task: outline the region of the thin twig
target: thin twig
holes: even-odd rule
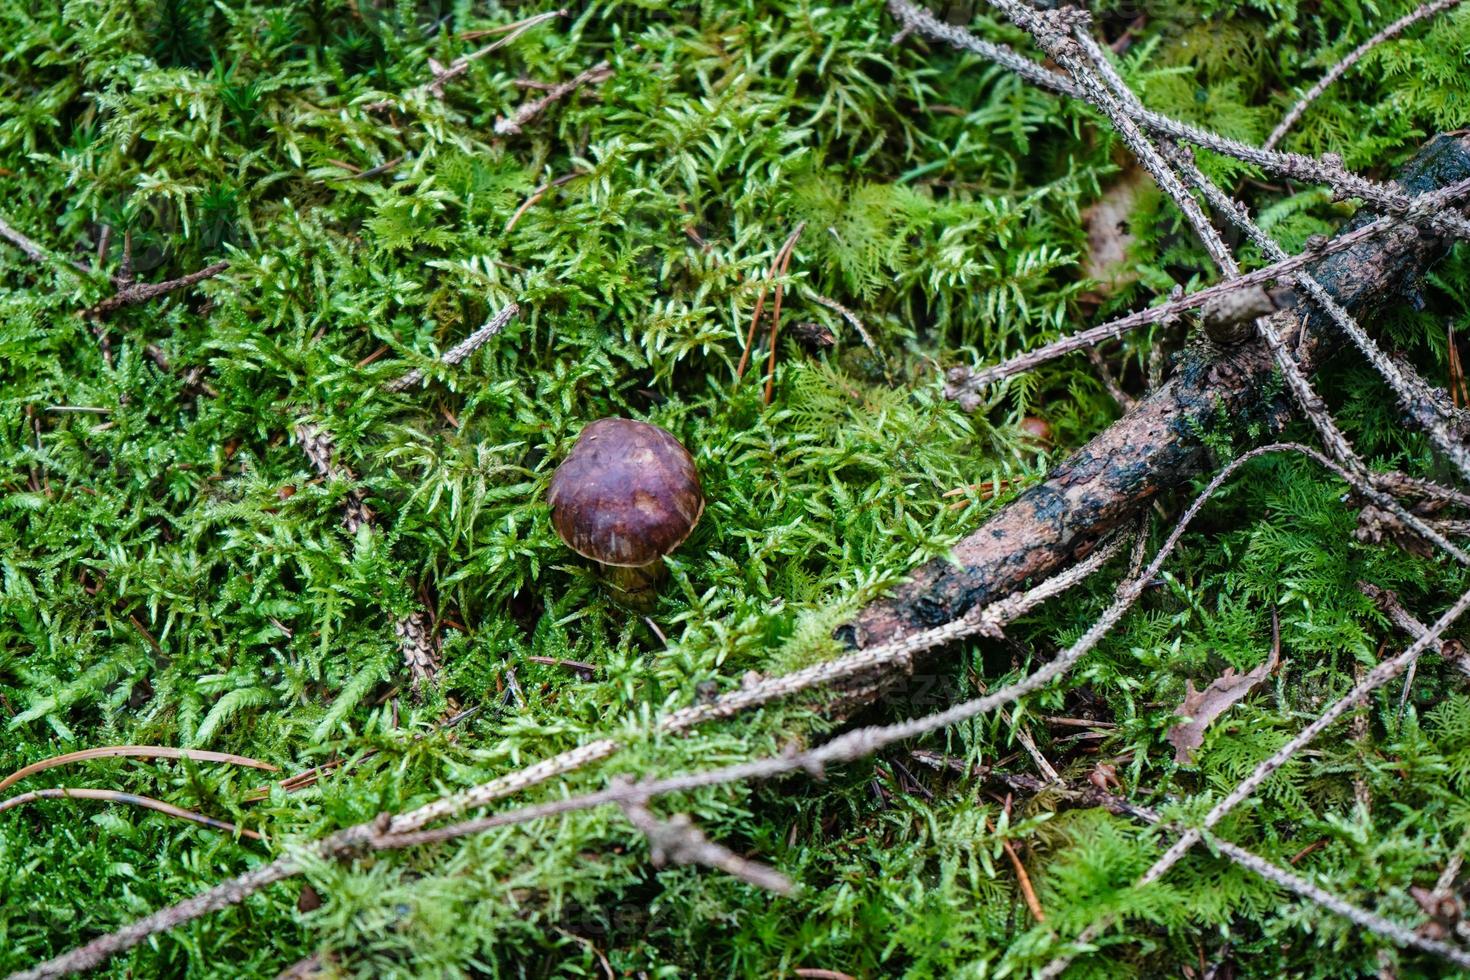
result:
[[[552,189],[559,187],[579,177],[586,175],[587,171],[574,171],[546,183],[535,189],[527,199],[520,205],[507,222],[503,232],[508,234],[515,226],[524,214]]]
[[[1424,220],[1460,236],[1470,235],[1470,222],[1462,216],[1444,210],[1444,202],[1436,193],[1413,196],[1392,185],[1371,181],[1343,169],[1340,158],[1314,158],[1265,150],[1226,138],[1145,108],[1137,113],[1137,122],[1152,132],[1239,159],[1284,176],[1331,186],[1340,198],[1358,197],[1382,210],[1413,220]],[[886,0],[889,11],[907,30],[977,55],[1008,70],[1040,88],[1074,98],[1084,98],[1078,84],[1021,55],[1006,46],[984,41],[962,28],[947,24],[908,0]]]
[[[83,312],[85,318],[98,320],[123,307],[143,303],[170,292],[187,287],[220,274],[229,268],[230,262],[220,261],[192,273],[159,283],[139,283],[128,280],[111,296]]]
[[[755,886],[782,896],[792,894],[795,889],[789,878],[767,865],[741,857],[722,845],[708,839],[686,814],[679,814],[665,821],[656,817],[643,802],[632,800],[621,803],[621,808],[631,823],[648,838],[652,862],[656,868],[671,863],[682,865],[697,864],[719,870]]]
[[[862,320],[853,311],[834,300],[820,294],[812,293],[812,298],[818,303],[837,313],[856,331],[864,344],[878,356],[886,369],[886,359],[883,353],[877,346]]]
[[[1309,266],[1327,256],[1348,250],[1373,238],[1401,227],[1403,222],[1391,216],[1381,218],[1332,239],[1317,249],[1308,250],[1284,260],[1165,302],[1080,331],[1040,348],[1020,354],[1000,364],[975,372],[972,381],[977,387],[1030,371],[1052,360],[1122,336],[1139,327],[1169,321],[1203,305],[1208,301],[1240,290],[1263,285]],[[1446,187],[1448,201],[1470,194],[1470,178]]]
[[[0,791],[33,774],[63,765],[100,758],[124,757],[186,759],[195,761],[227,763],[275,772],[279,767],[259,760],[231,753],[160,746],[134,745],[116,745],[81,750],[51,757],[23,767],[0,781]]]
[[[1458,5],[1462,0],[1432,0],[1388,25],[1361,44],[1335,65],[1294,104],[1263,144],[1264,150],[1272,150],[1305,112],[1312,102],[1374,48],[1383,42],[1392,38],[1414,24]]]
[[[598,84],[612,77],[614,71],[605,59],[595,66],[580,73],[566,82],[551,86],[543,97],[525,103],[509,117],[497,119],[493,128],[497,135],[507,136],[519,134],[524,126],[558,100],[586,85]]]
[[[0,218],[0,237],[14,245],[33,261],[39,264],[60,268],[63,263],[85,276],[89,276],[95,271],[73,259],[62,260],[55,257],[46,249]]]
[[[491,338],[497,335],[519,312],[518,304],[512,303],[502,309],[468,337],[439,357],[439,362],[445,365],[454,366],[465,360]],[[385,385],[384,390],[391,392],[401,392],[423,381],[425,376],[421,369],[415,368]]]
[[[11,797],[0,802],[0,812],[42,799],[85,799],[116,803],[146,808],[174,817],[194,822],[231,835],[235,834],[257,840],[263,839],[262,835],[255,831],[238,827],[233,824],[185,809],[151,797],[111,790],[68,787],[58,787],[34,790]]]
[[[546,21],[567,16],[568,10],[562,9],[541,13],[492,30],[505,33],[495,41],[471,53],[457,57],[447,68],[431,57],[427,61],[432,76],[431,80],[406,92],[405,97],[427,92],[437,99],[443,99],[445,86],[465,73],[473,62],[512,42],[537,25]],[[364,110],[373,111],[388,108],[393,104],[391,100],[382,100],[363,105]]]

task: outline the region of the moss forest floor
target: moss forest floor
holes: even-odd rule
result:
[[[39,262],[0,242],[0,775],[62,752],[128,743],[237,753],[292,773],[340,762],[316,783],[289,793],[256,768],[198,760],[100,758],[34,774],[0,796],[62,785],[148,796],[268,837],[260,841],[114,801],[45,798],[0,813],[0,970],[18,970],[348,824],[408,808],[606,734],[629,746],[606,766],[567,777],[565,792],[600,788],[611,773],[661,775],[735,762],[825,737],[821,699],[785,703],[675,737],[649,734],[658,712],[835,654],[831,630],[1119,415],[1092,363],[1074,356],[1010,382],[971,414],[943,397],[945,367],[994,362],[1212,275],[1205,253],[1156,191],[1126,197],[1129,278],[1106,290],[1088,277],[1088,207],[1129,178],[1124,149],[1090,110],[1034,91],[995,67],[897,32],[880,2],[585,3],[533,26],[434,88],[432,70],[495,40],[485,33],[550,8],[463,2],[115,0],[45,4],[0,0],[0,218],[45,248]],[[1470,585],[1449,563],[1358,540],[1343,485],[1304,461],[1268,457],[1250,464],[1210,505],[1137,609],[1065,680],[1018,706],[827,774],[684,794],[654,808],[690,814],[709,837],[778,868],[801,887],[784,899],[707,868],[652,868],[647,844],[616,809],[594,810],[433,846],[327,865],[143,945],[107,965],[105,976],[270,977],[308,955],[349,976],[559,976],[1026,975],[1104,912],[1122,916],[1073,976],[1198,976],[1221,963],[1249,976],[1437,976],[1441,962],[1397,949],[1199,848],[1157,886],[1130,887],[1168,840],[1140,822],[924,766],[911,749],[1034,775],[1021,730],[1067,780],[1104,777],[1174,819],[1198,815],[1403,639],[1356,585],[1391,587],[1424,620]],[[1290,763],[1220,833],[1411,929],[1424,919],[1410,889],[1432,887],[1470,823],[1470,694],[1453,665],[1427,655],[1402,715],[1397,684]],[[1413,6],[1400,0],[1202,0],[1094,11],[1126,77],[1151,107],[1257,144],[1303,90],[1362,39]],[[615,413],[657,422],[692,450],[709,502],[645,620],[612,603],[594,571],[555,538],[543,498],[549,475],[587,421]],[[1283,145],[1384,177],[1429,135],[1470,123],[1470,10],[1459,8],[1377,49],[1314,103]],[[1092,623],[1123,573],[1122,562],[992,640],[968,643],[864,718],[905,718],[1025,674]],[[1463,245],[1369,329],[1439,385],[1450,378],[1451,333],[1470,334],[1470,247]],[[1376,467],[1445,476],[1368,367],[1345,355],[1318,385],[1357,447]],[[1341,225],[1353,205],[1201,152],[1200,165],[1247,201],[1288,250]],[[1166,736],[1186,688],[1266,661],[1277,614],[1282,666],[1210,727],[1193,762],[1178,765]],[[743,381],[735,373],[759,292],[782,242],[803,221],[786,276],[770,404],[764,336]],[[1129,392],[1145,390],[1152,351],[1178,350],[1188,325],[1140,331],[1103,350]],[[228,260],[220,275],[89,320],[78,313],[114,294],[126,251],[138,282],[158,283]],[[396,627],[422,612],[438,676],[415,687]],[[433,360],[513,301],[521,313],[456,369]],[[505,133],[495,123],[604,60],[608,68]],[[1029,39],[961,2],[940,13],[1029,52]],[[1046,921],[1034,921],[1003,843],[1022,861]],[[1180,499],[1156,510],[1153,544],[1174,525]],[[428,379],[397,393],[387,384],[413,367]],[[1021,430],[1028,416],[1050,426],[1045,447]],[[999,497],[950,490],[1007,480]],[[831,303],[860,317],[871,347]]]

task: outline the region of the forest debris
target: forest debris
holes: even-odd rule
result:
[[[1294,104],[1263,144],[1264,150],[1272,150],[1280,140],[1302,116],[1313,101],[1327,88],[1379,44],[1395,36],[1413,24],[1458,5],[1462,0],[1431,0],[1386,26],[1360,45],[1337,63]]]
[[[125,306],[143,303],[172,291],[190,286],[226,271],[231,264],[226,261],[220,261],[192,273],[159,283],[138,283],[133,281],[130,274],[119,275],[115,280],[118,288],[116,293],[83,312],[84,318],[95,320],[103,318],[116,310]]]
[[[1361,542],[1379,545],[1389,542],[1406,551],[1421,558],[1431,557],[1435,550],[1431,544],[1412,531],[1395,515],[1372,504],[1365,504],[1358,513],[1358,525],[1354,532],[1354,537]]]
[[[551,86],[544,96],[524,104],[511,116],[497,119],[493,127],[495,134],[505,136],[520,134],[524,126],[558,100],[584,86],[598,84],[612,77],[614,72],[608,61],[604,61],[580,73],[566,82]]]
[[[1220,419],[1252,418],[1257,432],[1267,438],[1289,415],[1283,399],[1266,404],[1260,394],[1277,374],[1271,353],[1252,340],[1201,364],[1199,351],[1186,350],[1179,370],[1131,412],[1064,461],[951,549],[951,557],[914,569],[907,582],[861,610],[839,636],[855,647],[873,646],[963,615],[970,609],[1005,594],[1033,576],[1044,576],[1073,559],[1079,550],[1133,517],[1157,495],[1191,480],[1210,460],[1202,435],[1218,428]],[[1445,249],[1447,242],[1403,225],[1373,242],[1358,240],[1349,248],[1312,262],[1311,274],[1329,288],[1339,305],[1360,314],[1392,301]],[[1404,171],[1403,184],[1410,192],[1425,192],[1442,181],[1460,181],[1470,172],[1470,136],[1433,138]],[[1302,373],[1310,372],[1345,342],[1324,313],[1294,292],[1285,299],[1285,308],[1311,326],[1310,337],[1297,354]],[[948,373],[950,398],[969,388],[976,406],[982,403],[969,368],[955,368]],[[1365,214],[1343,231],[1332,244],[1354,237],[1372,216]]]
[[[1175,762],[1186,765],[1191,762],[1193,753],[1202,743],[1206,728],[1222,714],[1249,694],[1272,673],[1279,663],[1279,646],[1273,648],[1267,660],[1255,668],[1243,674],[1236,672],[1234,668],[1228,668],[1202,691],[1195,690],[1192,681],[1186,681],[1186,694],[1175,713],[1190,719],[1170,727],[1166,737],[1176,750]]]
[[[50,757],[17,770],[0,781],[1,790],[35,773],[59,766],[100,758],[120,757],[186,759],[201,762],[213,762],[233,764],[274,772],[280,769],[275,765],[248,757],[231,753],[163,746],[131,745],[114,745],[81,750]]]
[[[1279,308],[1277,302],[1263,286],[1258,285],[1219,295],[1207,301],[1201,308],[1200,315],[1206,335],[1217,344],[1231,345],[1243,342],[1254,335],[1253,324],[1257,318],[1271,314]]]
[[[432,624],[426,612],[420,610],[395,620],[394,627],[404,659],[410,669],[412,690],[417,694],[427,682],[431,684],[439,666],[439,659],[433,637]]]
[[[326,429],[304,422],[297,425],[295,430],[303,452],[323,479],[356,482],[356,477],[352,470],[333,460],[334,442]],[[362,488],[354,486],[343,503],[343,525],[349,533],[355,534],[359,527],[371,522],[374,513],[365,504],[366,493]]]
[[[150,797],[112,790],[71,787],[57,787],[34,790],[11,797],[0,802],[0,812],[42,799],[84,799],[129,805],[149,809],[166,815],[200,824],[230,835],[238,835],[257,840],[264,839],[260,833]]]
[[[791,895],[795,887],[787,876],[764,864],[741,857],[719,843],[709,840],[686,814],[678,814],[667,820],[661,820],[650,811],[643,802],[623,801],[619,804],[630,822],[648,838],[652,862],[657,868],[672,863],[681,865],[698,864],[717,869],[758,887],[782,895]]]
[[[1128,229],[1128,222],[1141,195],[1151,185],[1146,173],[1137,164],[1131,164],[1096,202],[1083,211],[1082,218],[1087,237],[1088,247],[1083,262],[1083,275],[1100,284],[1085,295],[1088,300],[1098,303],[1138,278],[1137,272],[1127,263],[1128,251],[1136,239]]]
[[[440,363],[451,366],[457,365],[466,359],[491,338],[499,334],[508,322],[520,312],[517,303],[509,303],[464,340],[439,357]],[[386,385],[385,390],[392,392],[401,392],[423,381],[425,376],[420,369],[414,368]]]
[[[1416,885],[1410,887],[1409,892],[1428,919],[1416,930],[1420,936],[1435,940],[1445,940],[1455,935],[1457,928],[1464,918],[1464,907],[1460,899],[1452,891],[1444,892],[1428,889]]]

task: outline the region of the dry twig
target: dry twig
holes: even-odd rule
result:
[[[658,819],[642,802],[632,800],[621,803],[621,808],[631,823],[648,838],[652,862],[656,868],[671,863],[682,865],[697,864],[719,870],[755,886],[783,896],[792,894],[795,889],[789,878],[764,864],[741,857],[722,845],[709,840],[687,815],[679,814],[667,820]]]
[[[0,791],[38,772],[73,763],[94,759],[120,757],[187,759],[195,761],[229,763],[274,772],[280,768],[270,763],[231,753],[158,746],[134,745],[116,745],[81,750],[50,757],[19,769],[0,781]]]
[[[427,61],[432,76],[431,80],[405,93],[406,98],[421,93],[428,93],[436,99],[443,99],[445,86],[465,73],[471,64],[515,40],[532,28],[546,21],[566,16],[568,12],[564,9],[541,13],[494,29],[486,33],[504,33],[497,40],[471,53],[457,57],[447,68],[431,57]],[[364,110],[374,111],[388,108],[394,103],[390,100],[382,100],[363,105]]]
[[[259,840],[264,838],[257,832],[146,796],[112,790],[68,787],[57,787],[34,790],[11,797],[0,802],[0,812],[42,799],[87,799],[135,806],[153,810],[167,815],[197,823],[225,833]]]
[[[497,119],[493,128],[497,135],[507,136],[519,134],[524,126],[558,100],[584,86],[599,84],[612,76],[614,71],[606,60],[580,73],[568,81],[550,87],[544,96],[524,104],[508,118]]]
[[[519,313],[519,305],[512,303],[502,309],[468,337],[439,357],[439,363],[451,366],[459,364],[470,356],[491,338],[499,334],[510,320]],[[400,392],[422,382],[425,376],[420,369],[414,368],[383,387],[388,392]]]
[[[1414,24],[1458,5],[1462,0],[1432,0],[1388,25],[1361,44],[1335,65],[1294,104],[1263,144],[1264,150],[1272,150],[1305,112],[1312,102],[1375,47],[1392,38]]]

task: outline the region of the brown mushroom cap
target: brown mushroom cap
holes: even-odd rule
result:
[[[649,565],[675,550],[691,533],[703,513],[704,499],[692,457],[673,435],[656,425],[612,416],[585,425],[570,453],[553,474],[548,493],[553,525],[565,544],[581,555],[607,565],[631,567]]]

